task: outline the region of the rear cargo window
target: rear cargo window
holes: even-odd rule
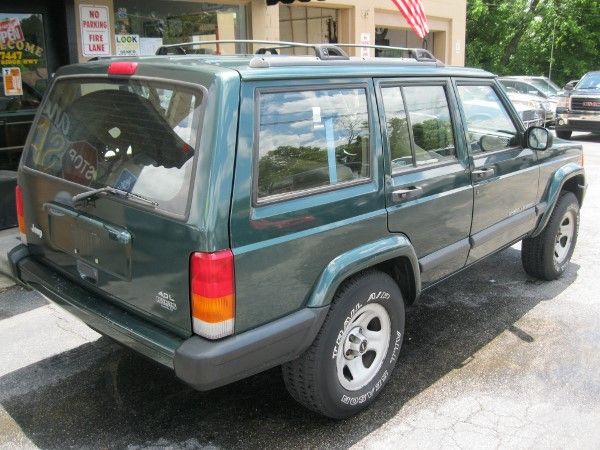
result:
[[[158,209],[179,215],[185,214],[192,173],[192,168],[199,137],[200,107],[202,100],[202,92],[179,85],[132,79],[106,80],[72,80],[57,80],[42,109],[32,132],[32,141],[24,159],[27,166],[51,175],[92,188],[110,186],[143,196],[158,203]]]

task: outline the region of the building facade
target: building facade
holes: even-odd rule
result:
[[[211,2],[194,0],[53,0],[3,0],[0,6],[0,66],[2,70],[2,89],[0,93],[0,170],[16,168],[25,138],[51,74],[61,65],[84,61],[96,56],[123,55],[152,55],[161,44],[239,39],[278,40],[317,43],[363,43],[428,48],[439,60],[452,65],[463,65],[466,18],[466,0],[423,0],[431,33],[423,40],[418,39],[390,0],[325,0],[305,2],[284,1],[268,7],[266,0],[224,0]],[[212,49],[223,53],[253,51],[243,46],[232,44],[220,44]],[[380,56],[380,51],[349,49],[350,54]],[[295,53],[303,53],[304,49],[295,49]]]

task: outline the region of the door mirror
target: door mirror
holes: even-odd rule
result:
[[[567,91],[573,91],[574,89],[574,85],[570,83],[568,83],[564,86],[564,90]]]
[[[530,149],[541,151],[545,150],[552,146],[553,139],[551,133],[546,129],[542,127],[534,127],[536,126],[528,128],[525,134],[527,145]]]

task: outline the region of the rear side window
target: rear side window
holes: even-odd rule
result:
[[[41,172],[92,188],[110,186],[146,197],[158,203],[158,209],[179,215],[185,214],[192,173],[192,166],[199,138],[200,106],[202,102],[201,91],[182,86],[134,79],[105,80],[57,80],[38,117],[33,132],[31,144],[25,158],[25,165]]]
[[[366,90],[362,87],[333,89],[279,92],[262,92],[259,97],[258,164],[257,196],[259,200],[283,194],[298,193],[313,189],[325,189],[369,178],[370,147],[369,142],[369,125]]]
[[[456,152],[452,124],[445,87],[441,85],[420,86],[386,87],[382,88],[382,94],[385,113],[389,152],[391,157],[392,171],[397,171],[405,168],[426,166],[442,162],[456,160]]]

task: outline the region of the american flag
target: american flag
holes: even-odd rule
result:
[[[422,39],[429,33],[429,28],[427,24],[427,20],[422,5],[421,0],[391,0],[395,5],[416,34]]]

